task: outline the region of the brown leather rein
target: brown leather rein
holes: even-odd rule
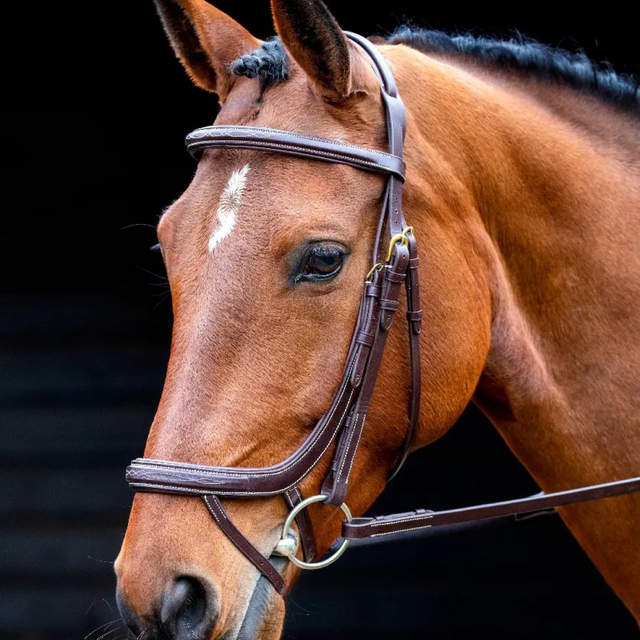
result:
[[[283,527],[283,536],[274,552],[305,568],[321,568],[338,559],[349,543],[362,544],[461,530],[499,521],[518,519],[525,514],[547,513],[555,507],[640,491],[640,477],[550,494],[540,494],[524,499],[439,512],[425,510],[377,517],[352,519],[345,502],[348,483],[382,359],[388,332],[393,322],[402,285],[406,288],[411,370],[411,394],[408,431],[390,476],[394,476],[403,464],[411,448],[420,409],[420,369],[419,340],[422,318],[419,299],[417,246],[413,230],[404,220],[402,206],[402,184],[405,178],[403,151],[406,124],[404,108],[387,61],[369,41],[353,33],[346,35],[368,54],[381,85],[381,94],[386,111],[389,153],[328,139],[277,130],[245,126],[212,126],[199,129],[186,136],[187,149],[194,156],[209,148],[251,149],[346,165],[388,176],[373,253],[373,266],[365,280],[356,326],[350,345],[340,385],[329,408],[300,447],[285,460],[270,467],[258,468],[220,467],[138,458],[127,469],[126,480],[137,491],[201,497],[220,528],[248,560],[266,577],[281,595],[286,587],[279,572],[230,521],[219,497],[252,498],[282,495],[292,510]],[[305,507],[315,501],[341,508],[347,517],[331,558],[313,563],[316,553],[315,537]],[[336,442],[333,459],[319,495],[303,499],[298,486]],[[297,559],[297,540],[290,526],[296,521],[304,560]],[[382,241],[388,231],[389,243]]]

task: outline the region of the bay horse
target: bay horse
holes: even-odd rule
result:
[[[422,317],[421,405],[413,448],[427,446],[450,428],[470,401],[478,404],[544,492],[630,478],[640,470],[640,143],[638,85],[577,57],[529,43],[509,43],[404,29],[375,45],[393,70],[407,113],[405,213],[419,234]],[[145,450],[145,458],[224,467],[268,467],[297,449],[326,411],[335,393],[351,338],[384,192],[384,177],[348,166],[259,151],[224,148],[204,151],[191,185],[160,219],[158,235],[171,287],[175,323],[166,382]],[[155,0],[162,22],[177,56],[196,85],[217,94],[222,105],[216,124],[279,129],[385,152],[387,128],[379,81],[361,47],[348,39],[321,0],[271,0],[277,39],[262,42],[205,0]],[[135,497],[125,538],[116,564],[118,605],[135,635],[179,640],[279,638],[285,602],[212,521],[202,500],[141,492]],[[405,440],[411,381],[406,364],[407,337],[391,330],[360,448],[353,465],[347,500],[356,515],[363,514],[381,492]],[[640,621],[640,498],[636,494],[561,508],[561,518],[634,617]],[[280,496],[264,499],[224,499],[225,508],[236,527],[266,559],[272,556],[289,509]],[[320,557],[340,534],[341,511],[314,503],[307,509]],[[325,455],[299,485],[304,496],[318,495],[331,458]],[[273,560],[288,590],[299,573],[293,564]]]

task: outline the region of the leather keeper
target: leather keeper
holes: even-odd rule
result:
[[[394,308],[390,305],[385,308],[381,308],[380,319],[380,325],[381,329],[385,331],[389,331],[393,323],[395,316],[397,306],[396,302],[396,308]],[[389,303],[394,301],[384,301]]]
[[[379,304],[381,309],[385,310],[396,311],[400,303],[396,300],[385,299],[381,299]]]
[[[380,316],[380,325],[382,330],[388,332],[392,326],[395,315],[395,311],[389,310],[382,310]]]
[[[357,389],[361,384],[365,367],[371,348],[361,343],[354,358],[354,364],[350,379],[350,384],[352,388]]]
[[[401,273],[394,271],[390,268],[386,268],[384,275],[385,280],[394,283],[401,284],[405,282],[406,274],[403,272]]]
[[[375,338],[375,334],[364,331],[359,331],[356,337],[356,343],[364,345],[370,347],[372,346]]]
[[[381,294],[381,287],[378,285],[370,283],[367,283],[365,290],[365,295],[368,297],[379,298]]]
[[[416,311],[406,311],[407,319],[411,327],[412,331],[416,334],[420,334],[422,329],[422,310],[418,310]]]
[[[384,331],[388,331],[392,326],[396,311],[398,307],[398,301],[387,299],[380,299],[380,306],[381,310],[380,315],[380,326]]]

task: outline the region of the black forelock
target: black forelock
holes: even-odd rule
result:
[[[404,44],[424,53],[463,57],[478,61],[497,69],[515,72],[522,75],[567,85],[595,96],[609,103],[640,114],[640,79],[630,75],[618,74],[608,64],[592,62],[583,51],[572,52],[542,44],[519,35],[509,40],[502,40],[468,34],[451,34],[439,31],[403,26],[386,39],[377,42],[392,44]],[[231,69],[235,75],[260,79],[263,89],[286,80],[288,76],[288,55],[279,38],[274,37],[252,52],[244,55],[232,64]]]
[[[275,37],[263,43],[258,49],[242,56],[232,64],[231,70],[235,75],[259,79],[263,89],[286,80],[288,76],[288,57],[285,49],[278,38]]]

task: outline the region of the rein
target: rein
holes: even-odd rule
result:
[[[556,507],[640,491],[640,477],[627,480],[505,502],[439,512],[421,510],[372,518],[353,518],[345,502],[349,479],[377,378],[387,337],[396,313],[401,287],[405,285],[410,352],[411,388],[408,430],[389,479],[399,471],[411,449],[420,409],[420,365],[419,342],[422,319],[419,296],[417,245],[412,227],[406,225],[402,208],[402,184],[406,178],[403,151],[406,123],[404,107],[387,61],[371,43],[357,34],[346,33],[369,57],[381,84],[381,94],[386,113],[389,153],[328,139],[279,130],[246,126],[210,126],[195,130],[185,138],[188,151],[196,157],[208,148],[250,149],[351,166],[388,176],[373,252],[373,266],[366,277],[356,324],[340,384],[329,408],[299,448],[283,461],[264,468],[220,467],[138,458],[127,468],[126,481],[136,491],[201,497],[214,520],[239,551],[264,575],[281,595],[285,592],[285,582],[275,566],[231,523],[219,497],[250,498],[282,495],[291,509],[274,554],[284,556],[301,568],[319,569],[337,560],[352,540],[357,545],[473,528],[498,521],[521,519],[522,515],[548,512]],[[332,546],[332,556],[314,563],[317,553],[313,529],[305,507],[316,501],[342,509],[346,517],[340,539]],[[334,456],[320,494],[303,499],[298,485],[320,462],[335,442]],[[296,521],[304,560],[297,559],[298,543],[290,527]],[[389,244],[382,240],[388,232]]]

